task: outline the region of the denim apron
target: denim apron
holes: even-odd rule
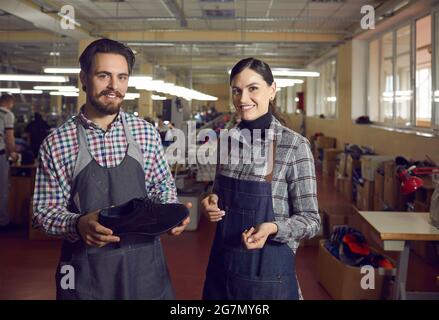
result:
[[[268,238],[263,248],[250,250],[246,249],[241,240],[241,232],[264,222],[275,221],[272,199],[272,190],[271,186],[272,174],[265,176],[265,181],[249,181],[219,175],[215,183],[215,190],[219,199],[218,207],[226,212],[222,220],[218,222],[207,269],[202,299],[211,300],[299,300],[297,281],[295,271],[295,257],[293,251],[285,244],[273,241]],[[275,151],[273,154],[273,165]]]
[[[174,292],[170,282],[168,270],[159,237],[154,237],[134,234],[120,237],[121,241],[117,243],[110,243],[101,248],[88,246],[82,239],[73,243],[65,240],[62,245],[60,261],[56,273],[56,285],[57,299],[175,299]],[[134,198],[142,198],[146,196],[145,175],[143,168],[143,156],[139,144],[133,139],[123,114],[120,115],[128,145],[125,157],[118,166],[109,168],[101,167],[92,156],[88,148],[85,128],[77,121],[79,151],[74,171],[70,201],[68,207],[69,211],[83,214],[114,205],[120,205]],[[65,285],[68,267],[74,271],[74,288]]]

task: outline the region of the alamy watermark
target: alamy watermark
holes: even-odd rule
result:
[[[250,131],[249,129],[221,129],[218,135],[213,129],[203,129],[196,133],[196,121],[188,121],[186,133],[182,130],[174,128],[167,137],[171,143],[165,150],[165,155],[166,159],[170,165],[178,164],[201,165],[213,165],[220,164],[227,165],[250,164],[258,166],[262,166],[265,174],[270,174],[273,168],[274,148],[274,140],[275,138],[273,129],[254,129]]]
[[[374,290],[375,288],[375,270],[373,266],[369,265],[364,265],[366,266],[362,266],[360,272],[365,275],[361,278],[360,285],[363,290]]]
[[[67,265],[63,265],[60,269],[60,273],[63,275],[60,279],[60,287],[64,290],[75,290],[75,270],[73,266],[71,265],[65,264]]]
[[[63,5],[58,13],[58,14],[61,18],[60,21],[60,25],[63,30],[74,30],[76,25],[80,25],[75,21],[75,10],[73,6],[71,5]]]
[[[361,7],[361,14],[365,14],[362,18],[360,22],[361,28],[365,30],[371,29],[375,29],[375,10],[373,6],[371,5],[365,5]]]

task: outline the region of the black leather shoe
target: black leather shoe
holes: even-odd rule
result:
[[[153,202],[147,198],[141,199],[136,198],[124,204],[104,209],[99,213],[99,223],[112,230],[114,235],[119,235],[131,233],[135,233],[149,235],[158,235],[166,232],[179,225],[189,215],[189,211],[185,205],[176,203],[162,204]]]

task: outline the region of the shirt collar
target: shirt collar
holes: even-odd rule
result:
[[[87,118],[84,113],[84,105],[83,105],[80,110],[79,115],[78,113],[78,118],[80,122],[86,129],[90,129],[103,130],[99,125],[92,121]],[[113,121],[109,126],[107,131],[110,131],[113,127],[117,127],[118,125],[122,123],[121,114],[123,111],[121,108],[120,111],[116,117]]]

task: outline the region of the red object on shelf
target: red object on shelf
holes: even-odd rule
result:
[[[430,167],[414,168],[412,167],[408,169],[400,170],[399,177],[401,181],[401,192],[404,196],[414,192],[418,189],[423,186],[423,180],[417,176],[413,176],[410,174],[420,175],[439,174],[439,167]]]

